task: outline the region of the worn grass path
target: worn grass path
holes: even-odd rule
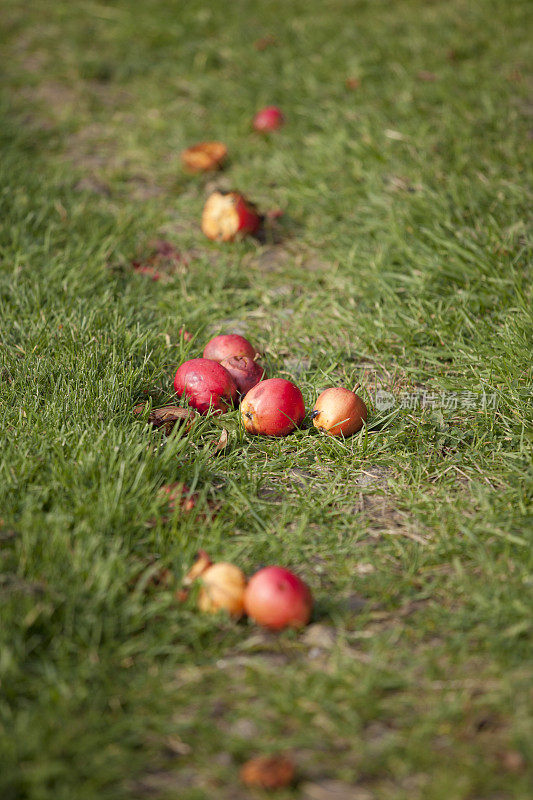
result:
[[[275,796],[285,800],[524,800],[530,796],[533,732],[532,662],[531,277],[531,121],[530,3],[498,0],[294,2],[57,2],[2,3],[0,219],[0,796],[5,800],[81,800],[129,798],[244,800],[252,795],[238,783],[239,766],[260,752],[291,751],[300,782]],[[279,442],[244,437],[236,412],[164,440],[132,416],[135,402],[171,400],[171,375],[182,359],[198,355],[212,332],[243,331],[263,350],[269,374],[290,377],[300,385],[310,409],[318,391],[333,383],[360,384],[372,411],[368,430],[343,444],[304,429]],[[153,568],[168,567],[178,582],[200,546],[252,573],[260,564],[284,563],[308,580],[318,601],[313,625],[306,632],[266,636],[249,623],[200,616],[192,603],[177,604],[173,586],[150,586]],[[198,223],[209,182],[184,176],[178,161],[182,147],[210,137],[228,144],[232,161],[218,183],[247,192],[265,210],[281,207],[286,212],[273,241],[218,246],[203,239]],[[185,257],[155,283],[130,267],[156,237],[169,240]],[[157,496],[160,485],[179,480],[201,493],[196,511],[170,514]],[[275,102],[284,109],[289,123],[277,135],[259,139],[248,127],[255,109]],[[228,448],[213,455],[222,426],[229,432]],[[380,388],[393,397],[390,409],[375,406]],[[178,334],[182,325],[195,335],[189,344]]]

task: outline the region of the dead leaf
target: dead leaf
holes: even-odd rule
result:
[[[185,274],[189,261],[187,257],[179,251],[169,241],[157,239],[149,243],[150,254],[139,259],[132,260],[131,265],[137,273],[150,277],[155,281],[163,279],[168,279],[168,275],[178,273]]]
[[[267,36],[259,39],[254,42],[254,46],[257,51],[263,51],[269,47],[277,45],[277,40],[272,36]]]
[[[154,282],[161,280],[161,274],[155,267],[143,264],[137,261],[132,261],[132,265],[135,272],[139,274],[144,275],[150,277]]]
[[[524,757],[518,750],[508,750],[498,753],[498,758],[505,770],[512,772],[520,772],[525,768],[526,764]]]
[[[163,588],[169,588],[176,582],[173,574],[169,569],[158,564],[156,558],[148,558],[140,567],[129,583],[131,587],[135,587],[144,592],[152,589]]]
[[[185,425],[185,430],[188,432],[196,420],[197,415],[195,411],[176,406],[165,406],[167,407],[156,408],[151,410],[148,416],[148,422],[152,424],[156,429],[162,428],[167,436],[171,433],[175,425]],[[147,405],[145,402],[134,406],[133,413],[139,417],[145,412]]]
[[[360,88],[361,84],[361,80],[355,77],[350,77],[346,79],[345,84],[347,89],[350,90],[356,90]]]
[[[169,511],[174,511],[178,505],[184,511],[188,512],[194,509],[197,503],[198,497],[196,493],[191,493],[189,487],[185,484],[181,482],[175,482],[175,483],[164,485],[159,490],[158,495],[161,499],[166,501],[168,506]]]
[[[437,80],[437,75],[432,72],[424,70],[418,71],[417,77],[419,80],[427,82],[433,82]]]
[[[181,257],[179,252],[172,243],[166,240],[157,239],[150,242],[150,246],[155,250],[154,256],[156,257],[180,260]]]
[[[221,432],[220,437],[214,449],[215,454],[223,450],[227,446],[228,442],[228,434],[227,430],[223,428]]]
[[[199,497],[197,493],[192,493],[187,485],[181,482],[176,482],[161,487],[158,494],[159,498],[167,504],[168,511],[173,512],[177,507],[183,513],[189,513],[197,508]],[[195,519],[198,521],[211,521],[213,517],[218,511],[221,504],[208,499],[207,504],[210,513],[200,512],[196,509]],[[147,526],[151,528],[157,524],[157,518],[153,517],[146,522]],[[166,525],[170,520],[170,515],[162,515],[159,520]]]
[[[507,79],[509,82],[514,83],[521,83],[523,80],[523,76],[519,69],[515,69],[510,73],[508,74]]]
[[[268,789],[275,789],[289,786],[293,783],[295,776],[295,767],[293,761],[286,756],[282,755],[275,755],[273,756],[260,756],[251,759],[242,766],[240,770],[240,777],[242,782],[247,786]]]

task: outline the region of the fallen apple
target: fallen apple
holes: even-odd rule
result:
[[[192,172],[212,171],[220,169],[227,157],[227,148],[223,143],[215,141],[210,142],[201,142],[182,151],[181,156],[182,164],[187,171]]]
[[[210,409],[218,413],[224,413],[236,401],[238,394],[237,388],[230,374],[217,362],[203,358],[197,358],[183,363],[177,370],[174,381],[174,387],[176,392],[180,397],[185,395],[189,404],[198,410],[200,414],[207,414]]]
[[[300,425],[305,415],[305,408],[303,398],[299,389],[288,380],[275,378],[262,381],[250,390],[243,399],[241,405],[241,412],[244,425],[248,432],[259,435],[282,436],[286,435]]]
[[[368,412],[364,401],[355,393],[342,387],[328,388],[319,395],[311,415],[314,426],[324,432],[334,436],[348,436],[360,430],[367,418]]]
[[[202,572],[199,578],[201,586],[198,598],[198,606],[201,612],[214,613],[223,610],[234,616],[239,617],[244,613],[244,595],[246,587],[246,579],[242,571],[236,566],[230,563],[219,562],[210,566]]]
[[[240,335],[236,334],[221,334],[210,340],[205,347],[203,353],[203,357],[209,359],[220,362],[232,356],[241,356],[253,359],[257,356],[255,348],[247,339]]]
[[[205,204],[202,215],[201,226],[203,232],[210,240],[228,242],[238,237],[255,233],[258,229],[262,220],[255,206],[242,195],[237,192],[224,192],[217,190],[210,195]]]
[[[232,356],[221,361],[221,365],[229,372],[235,383],[240,394],[244,395],[260,382],[265,373],[264,369],[253,359],[243,356]]]
[[[253,120],[253,128],[259,132],[267,132],[275,130],[281,127],[284,123],[285,119],[280,109],[275,106],[270,106],[262,109],[256,114]]]
[[[287,569],[277,566],[270,566],[260,570],[250,579],[244,595],[244,607],[247,614],[256,622],[262,626],[274,630],[278,630],[288,627],[298,628],[306,625],[311,617],[313,601],[309,587],[300,579]]]
[[[270,756],[259,756],[251,759],[242,766],[239,773],[241,780],[246,786],[253,787],[258,787],[264,789],[276,789],[289,786],[293,783],[295,776],[295,767],[293,761],[287,756],[281,754]]]

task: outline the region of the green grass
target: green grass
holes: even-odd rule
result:
[[[56,2],[4,0],[3,4],[0,193],[0,510],[0,794],[4,800],[80,800],[130,798],[244,800],[252,795],[238,783],[240,763],[261,752],[290,751],[298,767],[299,784],[276,794],[281,800],[526,800],[532,779],[532,539],[531,206],[530,3],[497,0],[282,2]],[[236,329],[248,335],[262,349],[269,374],[292,378],[301,386],[309,410],[319,390],[333,384],[360,385],[371,411],[368,430],[342,443],[306,428],[280,441],[246,437],[236,411],[165,439],[132,416],[137,401],[172,401],[172,373],[184,358],[197,356],[212,333]],[[171,569],[177,585],[199,546],[251,573],[262,564],[283,563],[307,579],[316,597],[315,626],[306,632],[264,636],[253,624],[199,615],[193,601],[177,604],[173,587],[149,588],[154,561]],[[275,241],[216,245],[203,238],[198,223],[210,180],[182,174],[179,151],[207,137],[225,140],[232,160],[218,181],[248,193],[265,210],[281,207],[286,211]],[[130,263],[157,237],[170,240],[190,261],[157,284],[134,272]],[[156,494],[161,484],[182,480],[201,494],[196,511],[169,515]],[[280,132],[262,139],[249,131],[255,109],[278,102],[289,120]],[[402,395],[458,393],[458,407],[400,408]],[[376,386],[393,393],[397,405],[381,412],[374,404]],[[230,435],[227,449],[212,453],[223,426]],[[269,35],[277,42],[259,52],[252,42]],[[496,397],[495,407],[481,408],[481,393]],[[360,89],[347,90],[347,77],[360,78]],[[189,344],[179,336],[182,325],[195,335]]]

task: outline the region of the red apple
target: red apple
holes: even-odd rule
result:
[[[261,224],[261,218],[255,206],[242,195],[236,192],[224,192],[217,190],[210,195],[203,209],[201,225],[203,233],[212,240],[225,242],[232,241],[236,238],[255,233]]]
[[[247,614],[260,625],[273,630],[277,630],[287,627],[299,628],[305,626],[309,621],[311,616],[313,601],[311,593],[307,585],[289,570],[278,566],[270,566],[260,570],[250,579],[244,595],[244,607]]]
[[[288,380],[275,378],[263,381],[258,384],[247,393],[241,404],[241,410],[244,426],[248,432],[261,435],[282,436],[286,435],[301,424],[305,415],[304,401],[300,390]]]
[[[281,127],[285,121],[284,117],[280,109],[275,106],[269,106],[259,111],[255,116],[253,120],[253,126],[256,131],[261,132],[267,132],[275,130]]]
[[[256,362],[252,359],[242,356],[233,356],[220,362],[223,367],[227,370],[232,377],[240,394],[244,395],[260,382],[265,373],[264,369]]]
[[[254,359],[257,354],[255,349],[251,343],[245,338],[237,334],[221,334],[210,340],[205,347],[203,353],[203,357],[220,362],[232,356],[241,356]]]
[[[336,436],[348,436],[360,430],[367,418],[367,408],[363,400],[356,394],[342,387],[328,388],[319,395],[312,413],[313,425],[323,432]]]
[[[226,412],[238,396],[237,388],[230,374],[219,363],[205,358],[197,358],[183,363],[177,371],[174,381],[174,388],[179,396],[185,395],[190,405],[197,409],[202,414],[206,414],[210,409],[220,413]]]

